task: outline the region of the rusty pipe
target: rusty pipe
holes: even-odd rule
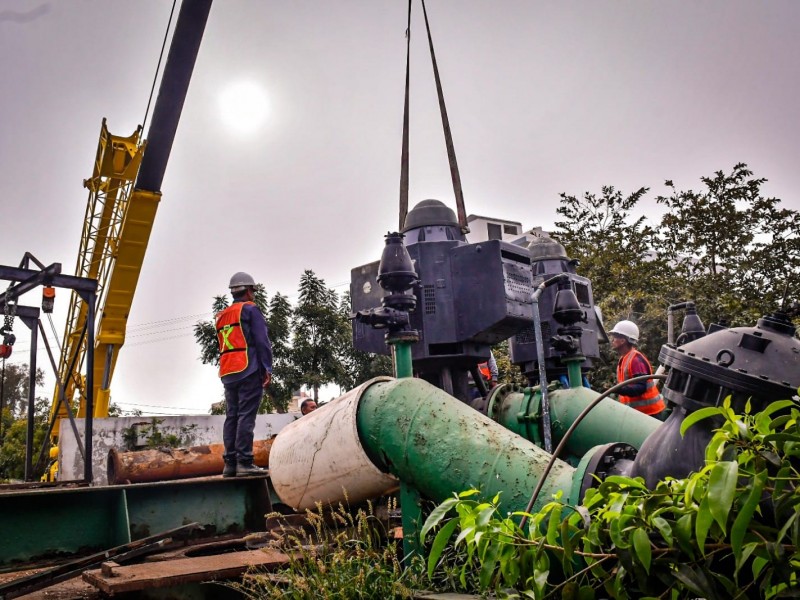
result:
[[[108,481],[110,485],[129,483],[137,483],[181,479],[221,474],[224,467],[224,444],[212,444],[187,448],[151,449],[139,451],[121,452],[113,447],[109,452],[107,466]],[[268,467],[270,451],[274,438],[263,440],[255,440],[253,444],[254,463],[261,467]]]

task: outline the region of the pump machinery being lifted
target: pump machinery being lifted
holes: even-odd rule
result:
[[[354,504],[399,491],[406,551],[416,551],[425,501],[439,502],[471,486],[490,498],[501,491],[504,512],[537,510],[559,492],[564,503],[579,504],[587,490],[612,474],[639,476],[651,487],[666,477],[681,477],[704,466],[704,451],[717,423],[706,419],[680,436],[681,423],[692,413],[730,398],[738,411],[748,400],[756,411],[775,400],[796,398],[800,380],[800,344],[790,317],[783,309],[768,313],[752,327],[703,326],[691,301],[681,304],[687,315],[677,340],[670,334],[658,357],[665,371],[662,394],[672,411],[664,423],[589,387],[589,375],[607,338],[589,280],[579,274],[578,257],[569,257],[562,245],[544,234],[518,244],[497,239],[470,243],[453,152],[451,159],[458,214],[438,200],[423,200],[405,215],[401,196],[400,230],[387,234],[381,259],[351,269],[353,347],[368,352],[392,355],[396,376],[373,378],[280,430],[271,442],[268,479],[230,479],[199,483],[194,505],[177,489],[125,486],[85,490],[46,503],[38,494],[0,499],[0,514],[43,513],[48,537],[31,554],[79,552],[100,545],[90,528],[79,534],[46,525],[65,520],[58,511],[88,507],[87,519],[107,510],[115,527],[105,542],[129,542],[146,536],[130,515],[144,519],[155,513],[158,524],[191,521],[191,510],[204,517],[214,512],[203,502],[235,496],[246,509],[258,508],[227,527],[236,530],[263,528],[263,513],[276,507],[286,512],[341,502]],[[100,279],[106,298],[98,326],[98,364],[93,373],[97,417],[108,412],[108,389],[159,195],[162,176],[211,0],[184,1],[195,8],[184,35],[179,17],[172,49],[183,38],[189,45],[189,56],[178,53],[173,76],[168,61],[162,86],[166,100],[178,93],[178,107],[162,118],[157,105],[146,153],[138,131],[130,138],[115,138],[103,127],[95,174],[86,184],[92,192],[107,194],[90,205],[87,226],[100,218],[109,234],[86,233],[78,271],[87,277]],[[56,397],[70,399],[75,390],[87,385],[73,369],[87,349],[83,334],[89,313],[77,300],[70,314]],[[526,387],[503,384],[487,390],[477,366],[490,358],[493,346],[508,339],[511,361],[527,379]],[[139,202],[145,207],[146,231],[130,233],[123,218],[113,231],[110,194],[125,193],[128,212]],[[127,236],[138,249],[132,273],[115,254],[119,276],[101,266],[110,244],[121,249]],[[0,544],[0,565],[20,558],[23,551]],[[120,276],[132,283],[127,296],[114,296]],[[162,517],[167,510],[185,512]]]
[[[453,212],[437,201],[426,199],[409,212],[403,234],[389,234],[382,260],[352,269],[351,284],[354,313],[354,346],[362,351],[385,352],[381,337],[390,345],[396,366],[404,364],[403,351],[413,356],[413,372],[394,380],[378,377],[281,431],[275,440],[270,458],[272,482],[283,503],[300,510],[322,503],[344,501],[359,502],[400,485],[406,541],[413,546],[420,519],[418,508],[423,497],[438,503],[469,486],[480,488],[486,498],[503,491],[503,511],[535,510],[560,491],[564,502],[579,504],[586,490],[612,474],[642,476],[650,487],[665,477],[682,477],[704,465],[704,451],[716,424],[708,419],[680,436],[680,424],[690,413],[707,406],[719,406],[729,395],[738,410],[749,399],[756,411],[774,400],[795,398],[800,382],[800,344],[789,316],[779,310],[764,317],[754,327],[726,328],[713,324],[705,334],[691,304],[679,342],[663,346],[660,358],[667,371],[663,394],[673,411],[664,424],[587,387],[585,375],[605,335],[593,301],[590,282],[575,273],[576,262],[567,258],[562,247],[548,238],[536,239],[526,248],[497,241],[470,244],[458,233]],[[493,342],[512,337],[512,361],[520,366],[532,384],[525,389],[500,384],[476,402],[466,392],[467,374],[486,358]],[[419,276],[409,278],[405,291],[372,285],[387,278],[386,264],[396,264],[397,242],[405,233],[408,262]],[[415,308],[407,317],[385,317],[388,305]],[[541,320],[537,316],[534,288],[543,293]],[[534,487],[540,492],[534,505],[526,504]],[[546,348],[531,342],[530,337],[547,340]],[[561,452],[554,457],[550,446],[559,444]],[[405,293],[412,301],[396,302]],[[415,334],[402,339],[403,330]]]

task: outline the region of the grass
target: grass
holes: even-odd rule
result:
[[[270,544],[291,556],[288,566],[274,573],[256,570],[249,572],[242,582],[230,585],[249,599],[279,598],[293,600],[381,600],[414,598],[415,590],[425,589],[428,585],[421,562],[413,561],[407,566],[401,562],[399,551],[400,541],[388,539],[386,522],[377,518],[371,504],[352,512],[340,504],[337,509],[326,511],[320,506],[306,512],[308,528],[285,528],[277,532],[277,540]]]

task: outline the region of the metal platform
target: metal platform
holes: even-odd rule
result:
[[[57,488],[10,490],[0,494],[0,571],[17,569],[24,565],[41,564],[115,547],[193,522],[199,523],[202,528],[192,537],[203,538],[265,530],[265,514],[272,511],[269,478],[265,475],[245,478],[223,478],[219,476],[165,482],[82,488]]]

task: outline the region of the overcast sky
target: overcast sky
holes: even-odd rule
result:
[[[231,273],[245,269],[272,292],[295,296],[300,273],[311,268],[339,291],[346,290],[350,268],[379,259],[384,233],[397,227],[399,172],[405,57],[405,0],[217,0],[213,5],[162,188],[163,193],[112,387],[112,400],[124,408],[167,413],[205,413],[222,395],[214,367],[200,364],[191,326],[200,318],[209,318],[212,296],[224,292]],[[769,182],[764,190],[790,208],[800,210],[799,122],[800,1],[641,1],[429,0],[427,5],[461,173],[467,212],[521,221],[525,227],[553,225],[560,191],[577,194],[611,184],[627,193],[646,185],[652,189],[644,209],[657,216],[655,198],[669,178],[681,189],[699,188],[699,178],[743,161]],[[143,118],[172,2],[167,0],[0,0],[0,264],[17,265],[27,250],[46,264],[62,262],[64,274],[74,272],[87,198],[81,182],[91,174],[102,117],[115,135],[130,135]],[[412,29],[411,204],[432,196],[455,208],[420,6],[415,2]],[[245,82],[263,91],[269,107],[265,120],[244,125],[228,120],[220,102],[232,87]],[[29,343],[24,326],[18,320],[15,362],[27,362]],[[60,338],[68,304],[67,291],[59,290],[55,323]],[[54,383],[44,351],[38,361],[48,374],[44,395],[51,396]],[[39,291],[24,297],[22,304],[39,304]]]

